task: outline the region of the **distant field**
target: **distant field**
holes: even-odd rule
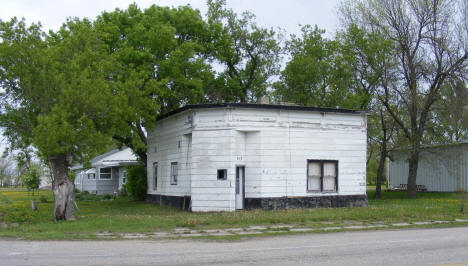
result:
[[[463,213],[459,211],[465,194],[459,193],[419,193],[417,199],[405,199],[405,192],[383,192],[383,198],[378,200],[373,199],[375,190],[368,190],[369,206],[360,208],[310,209],[304,209],[269,211],[256,210],[218,213],[191,213],[167,207],[158,206],[132,201],[127,198],[108,200],[91,196],[81,197],[87,201],[76,201],[80,210],[76,210],[77,221],[55,222],[52,216],[53,200],[51,191],[42,191],[33,197],[30,192],[7,189],[0,189],[0,237],[9,237],[31,239],[77,239],[96,238],[95,233],[102,232],[140,233],[163,231],[171,231],[178,227],[187,227],[199,230],[218,228],[243,227],[259,225],[294,224],[298,226],[315,227],[381,223],[386,224],[402,222],[435,221],[439,220],[450,221],[457,219],[468,219],[468,209]],[[38,202],[38,211],[32,212],[30,206],[32,197]]]

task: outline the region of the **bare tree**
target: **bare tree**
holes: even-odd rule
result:
[[[427,122],[431,115],[433,104],[440,99],[440,94],[442,86],[451,79],[458,77],[466,79],[468,59],[468,0],[363,0],[344,3],[340,10],[345,25],[355,24],[369,31],[378,32],[393,42],[392,48],[395,61],[391,69],[392,81],[380,88],[378,98],[384,104],[386,110],[401,130],[408,143],[409,151],[409,161],[408,186],[407,197],[416,197],[416,179],[420,149]],[[397,106],[391,102],[395,96],[398,101]]]

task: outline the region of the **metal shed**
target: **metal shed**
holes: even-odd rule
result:
[[[436,145],[422,148],[419,161],[416,181],[417,185],[424,185],[427,191],[442,192],[468,191],[468,142],[459,143],[444,145]],[[407,183],[408,171],[408,151],[398,151],[394,153],[393,160],[389,162],[389,179],[391,187],[396,187]]]

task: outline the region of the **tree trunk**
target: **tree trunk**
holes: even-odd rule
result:
[[[136,149],[138,150],[134,150],[134,151],[140,159],[146,169],[147,163],[147,155],[146,150],[140,149]]]
[[[31,202],[31,209],[32,211],[36,211],[37,209],[37,205],[35,200],[33,199]]]
[[[53,184],[52,188],[54,196],[54,216],[55,220],[75,220],[74,213],[74,184],[70,179],[68,175],[68,164],[65,155],[61,155],[50,159],[50,164],[53,175]]]
[[[382,143],[380,159],[378,169],[377,171],[376,188],[375,198],[381,198],[381,187],[383,176],[385,163],[386,155],[386,141],[383,143]]]
[[[376,183],[376,191],[375,198],[381,198],[381,186],[382,182],[385,163],[385,160],[387,156],[387,140],[388,142],[387,134],[387,130],[388,130],[384,115],[384,111],[381,109],[379,110],[380,122],[382,131],[382,135],[380,145],[380,159],[378,168],[377,172]],[[391,130],[390,135],[392,134]]]
[[[415,198],[416,196],[417,189],[416,188],[416,179],[418,167],[419,155],[419,147],[412,147],[412,151],[410,152],[409,163],[409,168],[407,184],[407,197],[410,198]]]

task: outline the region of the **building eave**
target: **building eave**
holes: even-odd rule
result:
[[[313,107],[290,105],[268,104],[236,103],[218,103],[214,104],[205,104],[187,105],[180,108],[161,115],[155,120],[159,121],[182,112],[189,110],[203,109],[224,108],[250,108],[255,109],[278,110],[282,110],[305,111],[309,112],[330,113],[355,114],[356,115],[365,115],[369,112],[362,110],[340,109],[333,108]]]

